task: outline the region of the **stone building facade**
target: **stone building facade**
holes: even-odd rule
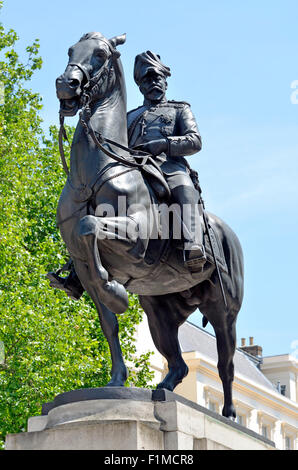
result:
[[[236,350],[234,361],[235,367],[235,377],[233,387],[234,403],[236,407],[238,423],[275,442],[276,449],[293,450],[298,450],[298,362],[296,358],[288,354],[266,357],[262,357],[262,348],[254,343],[251,336],[248,346],[243,338],[240,346]],[[175,390],[176,393],[190,400],[220,414],[223,404],[223,395],[221,382],[217,369],[217,359],[216,340],[214,336],[190,322],[186,322],[179,330],[179,339],[184,359],[189,368],[189,374]],[[152,351],[151,365],[155,375],[153,383],[158,383],[167,372],[165,360],[154,347],[145,317],[138,328],[137,352]]]

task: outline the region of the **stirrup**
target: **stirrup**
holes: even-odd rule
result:
[[[202,271],[207,259],[204,246],[198,246],[198,249],[188,250],[184,250],[183,255],[184,253],[184,266],[188,268],[191,272],[198,272]]]
[[[84,291],[84,290],[81,286],[77,285],[67,281],[69,281],[68,277],[62,278],[64,277],[60,277],[58,273],[60,270],[56,271],[58,272],[51,272],[47,273],[47,276],[50,281],[50,286],[64,291],[71,299],[75,300],[79,300],[82,295]]]

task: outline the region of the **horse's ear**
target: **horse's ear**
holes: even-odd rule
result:
[[[123,34],[118,36],[112,37],[114,38],[109,39],[109,41],[115,49],[118,46],[116,45],[121,45],[125,43],[126,39],[126,33]]]

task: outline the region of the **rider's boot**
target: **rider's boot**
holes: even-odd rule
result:
[[[203,242],[203,231],[200,214],[201,207],[198,202],[199,198],[199,193],[194,187],[181,185],[172,189],[173,198],[179,203],[181,210],[182,233],[184,241],[183,251],[184,257],[184,265],[188,268],[190,272],[201,272],[207,259]]]
[[[84,289],[75,271],[74,266],[71,259],[64,267],[55,272],[49,272],[47,275],[50,281],[50,287],[57,288],[64,291],[68,296],[74,300],[79,300],[83,293]],[[59,274],[64,271],[70,271],[69,275],[66,277],[59,276]]]
[[[184,265],[188,268],[190,272],[201,272],[207,260],[206,255],[205,248],[203,244],[203,233],[201,221],[200,222],[199,206],[196,204],[192,209],[192,214],[189,215],[189,217],[184,217],[183,224],[187,226],[188,240],[184,244]]]

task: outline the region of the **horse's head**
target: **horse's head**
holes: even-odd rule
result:
[[[114,65],[121,54],[116,50],[116,46],[124,43],[126,39],[125,35],[115,37],[108,40],[101,33],[95,32],[91,32],[86,34],[74,45],[68,50],[69,61],[65,71],[62,75],[57,78],[56,85],[57,96],[60,101],[60,113],[65,116],[74,116],[83,104],[87,97],[92,101],[104,97],[114,84],[116,79]]]

